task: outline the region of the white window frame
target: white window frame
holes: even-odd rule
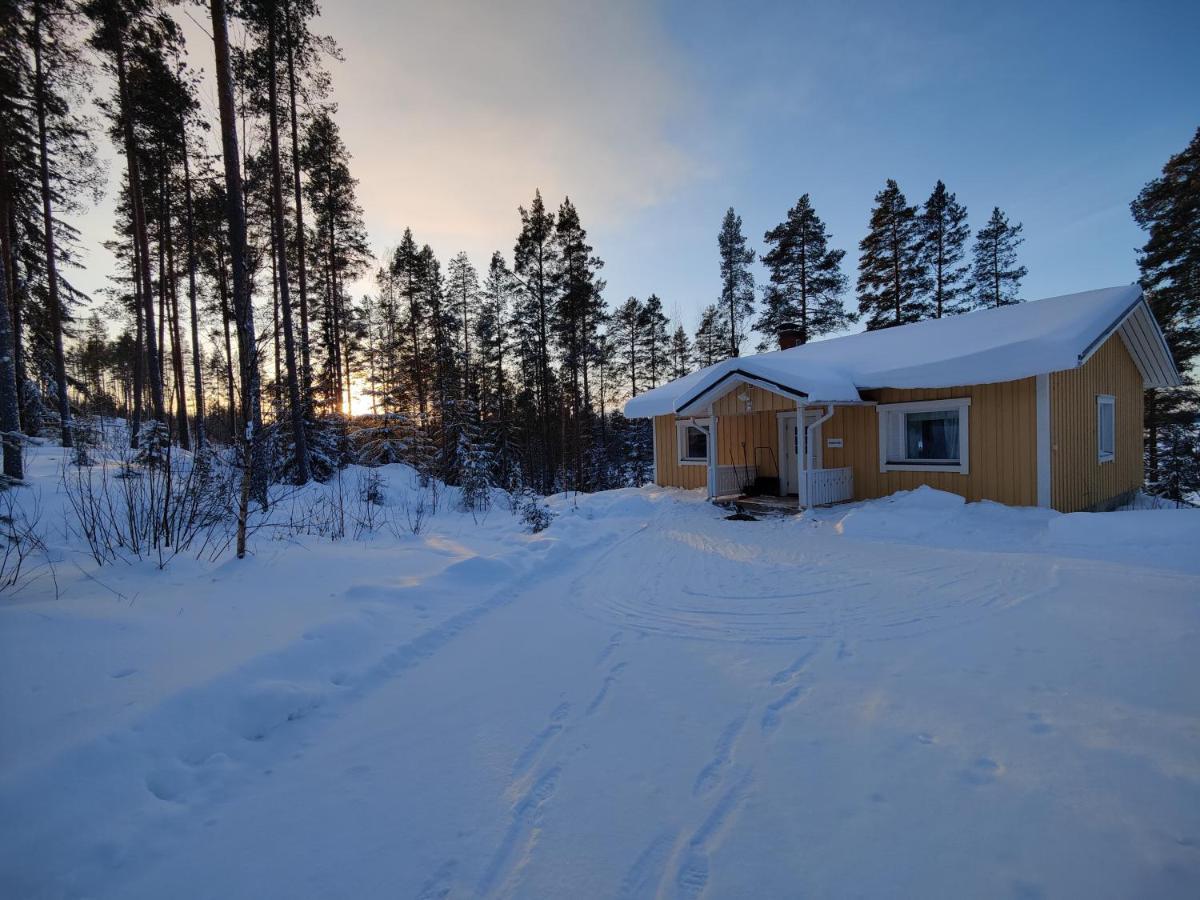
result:
[[[1098,462],[1103,463],[1115,461],[1116,425],[1115,395],[1097,395],[1096,401]],[[1103,429],[1103,420],[1102,409],[1105,405],[1111,409],[1111,431],[1109,448],[1106,453]]]
[[[708,442],[712,442],[711,418],[705,418],[676,419],[676,447],[678,464],[684,466],[692,465],[697,466],[704,466],[708,464],[711,449],[706,443],[706,455],[704,459],[694,459],[685,457],[684,453],[687,446],[686,437],[686,428],[695,427],[705,432]]]
[[[952,399],[883,404],[877,405],[879,444],[879,472],[900,471],[943,472],[969,475],[969,416],[970,398],[952,398]],[[959,457],[957,461],[942,462],[907,460],[893,462],[889,460],[889,448],[892,440],[903,446],[905,414],[940,411],[957,410],[959,414]]]

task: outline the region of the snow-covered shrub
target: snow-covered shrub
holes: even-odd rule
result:
[[[378,468],[357,468],[356,504],[352,515],[355,521],[355,538],[360,537],[364,534],[372,534],[377,530],[384,518],[383,506],[385,501],[384,480]]]
[[[492,478],[492,461],[490,449],[477,431],[473,429],[465,429],[459,434],[458,459],[459,473],[458,478],[461,495],[461,506],[465,512],[487,511],[491,504]]]
[[[151,468],[159,467],[164,464],[170,451],[170,435],[166,423],[152,419],[141,423],[138,432],[138,439],[134,462],[139,465]]]
[[[360,417],[356,422],[356,426],[349,435],[350,445],[356,459],[361,465],[374,466],[396,463],[407,463],[420,469],[418,457],[422,455],[426,442],[416,423],[407,416],[395,412],[378,416]]]
[[[89,466],[94,464],[93,451],[101,446],[101,435],[94,419],[87,417],[78,417],[72,422],[71,435],[72,439],[71,460],[72,464],[78,466]]]
[[[393,516],[389,521],[393,532],[398,538],[406,531],[414,536],[420,534],[431,516],[435,515],[440,504],[440,482],[428,476],[420,476],[414,485],[400,493],[398,506],[402,519],[398,516]]]
[[[538,533],[549,527],[555,517],[554,513],[544,504],[538,496],[530,491],[526,490],[521,493],[521,498],[518,508],[518,513],[522,522],[530,533]]]

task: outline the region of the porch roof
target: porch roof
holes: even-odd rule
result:
[[[1079,293],[815,342],[791,349],[725,360],[630,399],[624,410],[628,417],[646,417],[678,413],[723,384],[733,387],[739,374],[778,392],[804,397],[809,404],[860,401],[860,388],[937,388],[1009,381],[1078,367],[1111,335],[1118,332],[1136,361],[1148,387],[1179,384],[1179,376],[1137,284]]]

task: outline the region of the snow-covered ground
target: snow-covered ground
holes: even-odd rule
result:
[[[789,519],[730,521],[694,493],[650,488],[552,500],[558,518],[546,532],[529,536],[503,507],[475,520],[444,505],[421,535],[352,540],[257,535],[252,559],[95,566],[63,529],[55,449],[40,449],[34,467],[54,569],[0,604],[0,897],[348,897],[1198,897],[1200,885],[1200,510],[1148,510],[1074,516],[972,503],[927,490]],[[392,466],[389,503],[408,488],[407,472]]]

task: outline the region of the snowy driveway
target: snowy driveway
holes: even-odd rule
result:
[[[308,562],[333,586],[328,604],[296,606],[309,621],[260,648],[241,647],[228,663],[93,724],[85,740],[72,740],[19,696],[30,677],[6,678],[5,699],[43,735],[22,752],[39,756],[0,780],[0,873],[15,895],[143,897],[1067,897],[1198,896],[1200,884],[1200,587],[1191,524],[1178,547],[1131,548],[1117,561],[1100,534],[1092,544],[1056,545],[1043,512],[918,504],[908,511],[877,504],[809,519],[726,522],[713,507],[666,491],[623,491],[584,499],[537,539],[492,535],[473,552],[471,531],[459,529],[441,564],[404,578],[395,554],[369,553],[331,572],[334,550]],[[210,575],[217,590],[272,575],[223,567]],[[32,615],[9,611],[8,623],[33,636]],[[255,601],[284,609],[290,598],[262,589]],[[300,548],[289,548],[274,563],[305,566]],[[131,680],[107,672],[106,692]],[[223,640],[217,628],[196,642]]]

